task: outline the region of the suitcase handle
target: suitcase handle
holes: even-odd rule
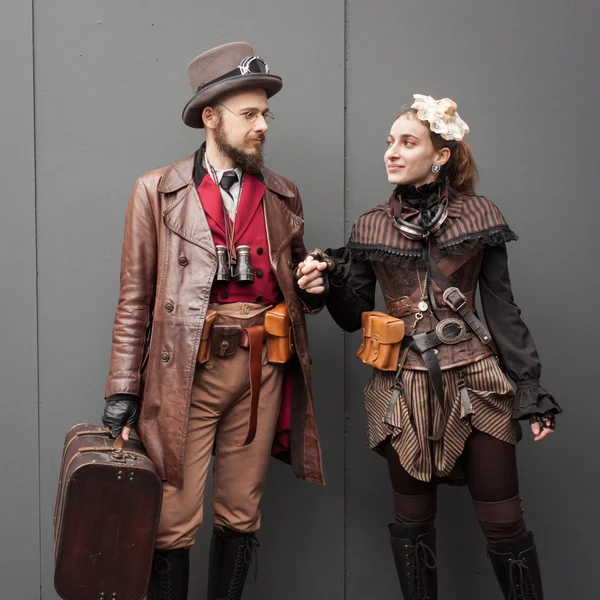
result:
[[[110,455],[110,460],[122,461],[125,460],[125,456],[123,452],[123,444],[124,442],[123,437],[121,432],[114,442],[112,450],[113,450],[111,457]]]
[[[116,439],[112,447],[113,453],[114,458],[118,460],[124,458],[123,451],[123,446],[124,442],[123,437],[121,432]],[[104,433],[106,435],[110,436],[110,431],[107,429],[103,431],[93,430],[86,430],[77,432],[76,437],[87,435],[96,435]],[[66,454],[66,447],[63,453],[63,458]]]
[[[113,445],[113,448],[116,453],[118,453],[122,451],[123,444],[124,442],[123,437],[121,432],[116,439]]]
[[[103,430],[83,430],[76,433],[77,438],[78,437],[86,435],[98,435],[103,434],[111,436],[108,429]],[[122,435],[122,431],[115,440],[113,447],[116,451],[121,451],[124,441]]]

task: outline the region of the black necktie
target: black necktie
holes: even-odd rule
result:
[[[237,182],[238,182],[238,178],[237,173],[233,170],[225,171],[220,180],[220,185],[227,193],[233,200],[233,197],[230,191],[231,187]]]
[[[232,194],[230,190],[233,185],[238,181],[238,176],[234,170],[228,170],[223,173],[219,184],[226,194],[227,195],[222,195],[223,204],[226,211],[232,221],[235,222],[236,210],[236,205]]]

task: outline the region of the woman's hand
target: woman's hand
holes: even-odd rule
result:
[[[318,260],[309,253],[298,266],[296,273],[298,280],[298,286],[307,292],[313,294],[322,294],[325,290],[325,282],[322,274],[328,267],[327,263]]]
[[[555,429],[555,415],[552,413],[541,414],[537,413],[530,416],[530,421],[531,429],[534,435],[534,441],[538,442],[553,433]]]

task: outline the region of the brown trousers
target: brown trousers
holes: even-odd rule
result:
[[[192,390],[184,468],[184,485],[182,491],[169,484],[164,484],[163,501],[156,547],[160,549],[186,548],[194,545],[194,537],[202,522],[205,485],[211,456],[214,448],[213,487],[214,524],[218,527],[227,527],[244,533],[259,530],[261,518],[259,504],[262,495],[280,407],[283,381],[283,365],[266,364],[266,350],[263,345],[263,363],[256,437],[248,446],[238,447],[237,443],[245,440],[248,430],[250,410],[249,349],[241,348],[230,358],[221,358],[212,354],[208,363],[197,366]],[[239,323],[244,327],[262,324],[267,307],[251,303],[211,304],[218,312],[216,323],[223,324]]]

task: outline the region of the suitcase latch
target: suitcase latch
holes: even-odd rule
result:
[[[126,458],[127,458],[125,454],[120,450],[118,450],[110,453],[109,460],[115,462],[125,462]]]
[[[133,454],[125,453],[122,451],[112,451],[109,456],[109,460],[115,462],[124,462],[128,459],[133,460],[137,460],[137,456]]]

